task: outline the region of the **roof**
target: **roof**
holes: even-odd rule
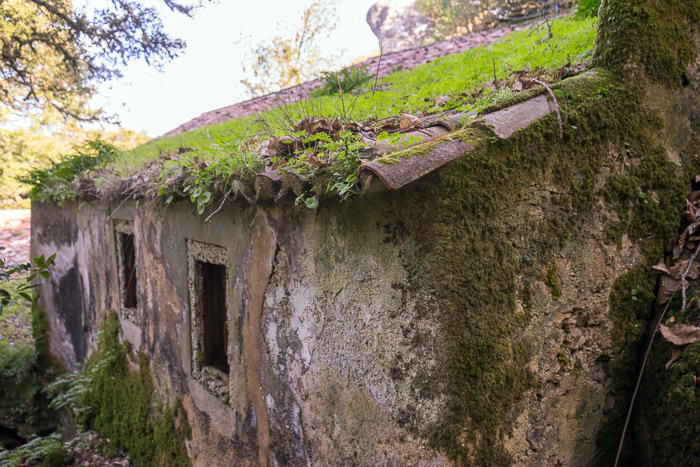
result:
[[[488,45],[513,32],[526,29],[530,25],[520,25],[494,29],[466,35],[420,47],[372,57],[354,65],[356,67],[366,67],[373,74],[378,74],[379,78],[385,77],[398,69],[408,70],[441,57],[462,52],[481,45]],[[163,137],[173,136],[196,128],[237,118],[269,109],[281,103],[287,104],[308,98],[310,91],[323,85],[321,80],[314,80],[297,86],[207,112],[191,120],[164,134]]]

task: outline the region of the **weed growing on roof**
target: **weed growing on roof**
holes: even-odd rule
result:
[[[538,66],[548,69],[556,69],[570,61],[584,61],[593,47],[595,38],[595,19],[565,19],[553,21],[554,40],[545,40],[544,33],[524,31],[511,34],[493,45],[477,47],[462,53],[440,58],[411,70],[398,71],[380,80],[375,93],[369,92],[359,95],[353,113],[347,117],[357,120],[381,119],[406,113],[415,115],[420,112],[443,111],[434,107],[434,100],[439,96],[448,95],[456,100],[484,83],[493,80],[493,63],[499,76],[505,76],[510,70]],[[224,139],[231,139],[251,136],[253,117],[246,117],[197,129],[172,137],[159,139],[132,151],[141,160],[157,157],[160,152],[175,152],[180,147],[193,147],[206,148],[211,141],[217,143]],[[323,115],[338,115],[343,112],[340,96],[334,95],[316,101],[316,106],[321,108]],[[284,106],[285,112],[294,112],[302,103]],[[264,114],[279,113],[279,109]],[[313,103],[309,102],[303,105],[309,106]],[[308,115],[299,115],[298,119]]]
[[[83,146],[74,147],[74,154],[63,156],[57,161],[53,161],[47,168],[33,168],[25,177],[19,177],[19,181],[32,186],[28,194],[29,198],[35,201],[47,201],[51,200],[61,205],[64,201],[76,199],[79,192],[85,193],[79,185],[92,183],[90,179],[96,169],[103,167],[108,163],[114,161],[119,152],[114,146],[98,140],[86,142]]]
[[[350,67],[337,72],[322,72],[322,79],[324,82],[323,86],[313,94],[318,96],[325,95],[327,96],[342,93],[340,92],[348,93],[359,90],[373,78],[367,71],[367,66],[361,67]]]
[[[482,85],[493,80],[494,74],[501,77],[523,68],[556,69],[569,62],[585,60],[594,42],[594,19],[577,20],[569,18],[556,21],[551,28],[555,39],[546,38],[544,30],[515,33],[495,45],[475,48],[461,54],[441,58],[412,70],[396,72],[381,81],[376,91],[355,95],[350,103],[342,94],[322,96],[279,107],[252,117],[241,118],[155,141],[141,147],[101,161],[94,166],[68,168],[66,178],[47,172],[48,180],[36,176],[27,182],[33,185],[30,198],[41,201],[73,199],[80,188],[87,197],[116,198],[131,197],[151,200],[162,199],[167,203],[180,199],[189,199],[201,213],[221,197],[254,191],[255,174],[265,170],[296,174],[298,181],[293,188],[299,202],[315,209],[321,196],[337,193],[343,200],[359,192],[356,172],[367,156],[367,138],[381,139],[389,121],[407,113],[412,118],[449,111],[483,111],[515,96],[504,79],[498,78],[492,89]],[[383,138],[400,140],[404,148],[417,142],[402,140],[411,127],[389,125],[390,129]],[[347,71],[348,77],[335,76],[340,88],[346,77],[348,89],[365,81],[359,72]],[[396,162],[398,158],[430,149],[415,146],[400,154],[379,157],[382,163]],[[550,72],[554,80],[558,73]],[[106,166],[99,172],[94,168]]]

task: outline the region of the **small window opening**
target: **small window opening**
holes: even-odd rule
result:
[[[126,308],[137,308],[137,288],[136,265],[136,260],[134,240],[134,235],[122,233],[120,236],[121,247],[124,284],[123,287],[123,306]]]
[[[226,319],[227,315],[226,304],[226,266],[197,261],[197,269],[202,280],[201,299],[204,330],[204,366],[211,366],[218,369],[227,374],[229,373],[229,368],[227,352],[228,342]]]

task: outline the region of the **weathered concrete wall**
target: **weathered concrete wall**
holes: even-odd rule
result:
[[[57,266],[49,283],[42,287],[40,305],[51,319],[51,350],[71,368],[84,361],[94,345],[103,311],[119,308],[118,263],[114,226],[117,221],[132,221],[138,255],[139,314],[135,320],[121,318],[124,336],[136,350],[148,353],[154,378],[163,398],[182,397],[193,429],[190,451],[196,465],[287,465],[419,463],[443,465],[443,456],[427,448],[411,428],[417,420],[434,422],[441,404],[440,398],[424,399],[413,391],[414,378],[430,379],[440,353],[431,348],[440,341],[438,324],[424,310],[431,302],[425,291],[409,291],[406,271],[388,220],[392,207],[382,198],[339,207],[318,214],[291,206],[272,208],[227,206],[205,226],[187,202],[153,209],[92,203],[63,206],[34,204],[33,254],[57,252]],[[188,294],[187,239],[226,248],[229,273],[229,360],[231,365],[227,401],[192,376],[192,327]]]
[[[135,319],[121,318],[124,335],[136,351],[147,352],[156,384],[164,400],[182,397],[194,435],[188,447],[195,465],[448,465],[447,456],[430,448],[425,437],[444,415],[445,345],[443,316],[429,286],[416,280],[416,260],[426,248],[417,243],[421,228],[412,217],[436,203],[422,188],[435,185],[434,175],[409,189],[322,208],[318,213],[292,206],[238,206],[230,203],[206,225],[187,202],[151,208],[99,203],[33,206],[33,254],[59,252],[50,284],[42,286],[41,305],[51,318],[51,350],[72,368],[86,357],[94,344],[103,311],[120,308],[114,222],[132,221],[138,255],[139,313]],[[554,456],[566,465],[586,465],[594,448],[595,434],[610,401],[606,389],[606,361],[611,358],[606,296],[616,277],[635,263],[639,251],[629,246],[618,250],[603,243],[603,219],[591,219],[590,227],[579,232],[556,260],[563,298],[555,301],[541,277],[520,278],[532,283],[532,321],[522,332],[532,349],[529,366],[538,382],[513,409],[514,428],[505,443],[518,465],[537,465]],[[193,375],[191,310],[188,294],[188,240],[226,248],[229,273],[228,293],[229,379],[224,385],[225,397]],[[544,188],[532,191],[513,211],[527,220],[549,216],[552,191]]]

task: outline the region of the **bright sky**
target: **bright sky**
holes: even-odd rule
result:
[[[158,136],[205,112],[248,99],[245,87],[239,82],[243,78],[241,66],[246,50],[256,43],[284,32],[287,26],[291,35],[300,19],[301,13],[312,0],[257,0],[244,2],[240,0],[220,0],[218,4],[206,3],[192,19],[164,10],[162,17],[165,28],[171,35],[184,39],[188,47],[178,58],[166,64],[160,72],[142,63],[134,63],[124,70],[124,78],[104,85],[95,101],[97,106],[103,106],[108,112],[118,115],[123,127],[139,131],[146,131],[149,136]],[[359,58],[378,54],[378,44],[365,19],[367,11],[376,0],[339,0],[337,7],[338,25],[327,42],[329,52],[346,51],[341,55],[348,64]],[[100,0],[84,0],[91,8],[99,6]]]

